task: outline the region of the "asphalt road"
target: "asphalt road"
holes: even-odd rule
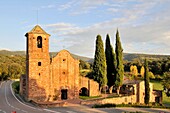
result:
[[[33,106],[29,104],[23,103],[18,100],[13,93],[11,85],[12,83],[12,81],[8,81],[6,82],[2,82],[4,83],[0,84],[0,113],[11,113],[15,111],[17,112],[15,113],[120,113],[125,112],[123,113],[134,112],[139,111],[147,113],[170,113],[170,110],[166,109],[159,109],[153,108],[155,109],[149,108],[100,108],[96,109],[81,105],[73,105],[75,104],[65,107],[60,107],[44,109],[45,108],[40,108]]]
[[[5,81],[7,82],[3,82],[0,86],[0,113],[2,112],[3,113],[10,113],[16,111],[16,113],[49,113],[49,111],[46,111],[42,109],[34,107],[32,107],[22,103],[19,101],[17,99],[14,95],[12,91],[12,86],[11,88],[12,81]]]

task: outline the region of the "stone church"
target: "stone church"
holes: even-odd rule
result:
[[[40,102],[47,101],[53,101],[71,99],[77,99],[79,98],[79,94],[82,93],[89,96],[94,96],[99,95],[99,89],[98,91],[99,86],[97,82],[94,81],[84,77],[79,76],[79,60],[73,58],[70,53],[66,50],[62,50],[58,52],[56,56],[51,58],[49,54],[49,40],[50,34],[46,33],[39,25],[36,25],[30,32],[26,33],[26,66],[26,75],[22,75],[20,79],[20,93],[27,101],[32,100],[37,102],[40,101]]]

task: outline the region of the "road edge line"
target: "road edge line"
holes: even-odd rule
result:
[[[14,94],[13,90],[12,89],[12,83],[14,82],[11,82],[10,85],[11,92],[15,99],[20,103],[25,106],[29,107],[33,109],[36,109],[41,111],[42,110],[48,111],[56,113],[61,113],[59,112],[54,111],[47,109],[41,109],[33,107],[21,102]]]
[[[55,113],[62,113],[60,112],[54,111],[47,109],[43,109],[43,110]]]
[[[10,85],[10,89],[12,94],[17,101],[23,105],[29,107],[33,109],[38,109],[36,108],[23,103],[15,96],[13,91],[12,88],[12,83],[14,82],[11,82]]]

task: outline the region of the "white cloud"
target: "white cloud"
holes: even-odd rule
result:
[[[68,25],[62,24],[66,27],[60,26],[62,28],[57,27],[57,28],[53,30],[54,32],[59,34],[59,36],[63,37],[62,43],[69,43],[69,46],[67,47],[71,52],[87,56],[93,57],[95,44],[95,39],[97,35],[97,34],[101,34],[103,38],[104,44],[105,42],[105,37],[107,33],[109,33],[111,37],[112,42],[116,42],[115,41],[115,34],[118,24],[114,24],[118,22],[121,22],[120,26],[121,26],[119,29],[123,47],[124,48],[124,52],[129,52],[146,53],[150,53],[163,54],[161,53],[167,54],[170,50],[169,44],[170,32],[168,32],[168,28],[164,27],[170,22],[168,21],[156,22],[148,24],[144,24],[139,26],[134,27],[132,26],[124,26],[122,25],[129,21],[123,19],[117,20],[113,19],[113,20],[96,24],[93,25],[88,27],[81,28],[75,25],[70,24],[66,24]],[[161,48],[167,48],[165,49],[161,50],[163,49]],[[56,32],[55,30],[59,29]],[[62,32],[62,33],[58,33],[60,32]],[[113,44],[114,47],[114,43]]]
[[[93,57],[94,55],[95,43],[95,39],[97,34],[101,34],[103,38],[105,44],[105,37],[107,33],[109,33],[112,41],[113,47],[115,40],[115,34],[117,27],[119,28],[122,44],[125,52],[149,53],[162,54],[169,54],[170,48],[169,42],[170,38],[170,31],[169,33],[170,25],[170,16],[168,11],[169,9],[167,2],[161,1],[156,1],[140,0],[136,3],[127,5],[128,2],[133,0],[130,0],[127,2],[124,2],[124,0],[114,3],[110,1],[101,1],[91,2],[87,0],[84,2],[80,1],[75,4],[77,7],[73,10],[75,14],[80,14],[84,12],[82,11],[88,12],[100,6],[108,6],[108,8],[103,9],[109,13],[115,15],[115,13],[120,15],[116,17],[112,16],[109,20],[102,22],[95,23],[85,27],[82,27],[75,24],[67,23],[59,23],[46,25],[47,29],[58,36],[60,41],[56,42],[51,42],[57,45],[62,43],[63,47],[65,45],[67,49],[73,53]],[[71,8],[71,5],[66,4],[65,9]],[[75,11],[78,7],[80,9]],[[123,5],[119,4],[123,2]]]

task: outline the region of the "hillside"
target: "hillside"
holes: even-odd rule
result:
[[[137,58],[142,60],[146,58],[153,60],[164,59],[170,57],[170,55],[158,55],[148,54],[144,54],[130,53],[124,53],[124,60],[132,61],[132,60]]]
[[[25,51],[12,51],[4,50],[0,50],[0,55],[17,55],[24,56],[25,55]]]
[[[7,55],[11,56],[14,55],[25,56],[26,52],[24,51],[12,51],[4,50],[0,50],[0,55]],[[86,57],[76,55],[71,53],[72,56],[76,59],[82,59],[80,60],[87,61],[88,62],[92,60],[93,62],[93,59]],[[57,56],[55,55],[59,52],[50,52],[50,57],[55,56]]]
[[[170,55],[158,55],[146,54],[142,54],[128,53],[124,53],[124,60],[131,61],[132,61],[132,60],[137,58],[142,60],[146,58],[154,60],[167,58],[170,57]],[[12,51],[4,50],[0,50],[0,55],[18,55],[23,56],[27,53],[24,51]],[[72,56],[76,59],[80,59],[84,61],[91,62],[93,62],[93,59],[91,58],[80,56],[76,55],[71,53]],[[57,52],[50,52],[50,56],[53,57],[51,56],[56,56]]]

